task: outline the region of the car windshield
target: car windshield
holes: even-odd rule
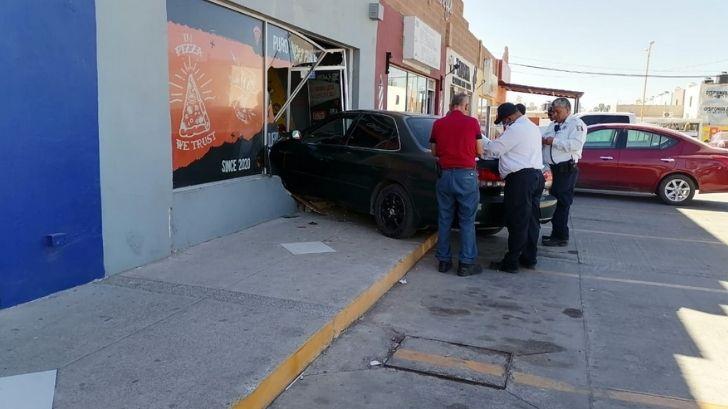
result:
[[[413,135],[417,141],[420,146],[425,149],[429,149],[429,142],[431,135],[433,123],[435,122],[436,118],[430,117],[413,117],[407,119],[407,123]]]
[[[718,141],[728,141],[728,132],[719,132],[713,136],[712,140],[717,142]]]

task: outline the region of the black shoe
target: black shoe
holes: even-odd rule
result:
[[[536,268],[537,262],[530,262],[526,260],[521,259],[519,262],[520,267],[522,267],[526,269],[533,270]]]
[[[472,264],[460,263],[458,267],[457,275],[463,277],[475,275],[482,273],[483,270],[481,265],[477,264]]]
[[[452,262],[443,261],[439,261],[438,267],[438,271],[441,273],[446,273],[450,271],[452,267]]]
[[[490,269],[503,272],[514,274],[518,273],[519,271],[517,267],[507,267],[501,262],[495,262],[495,261],[490,263]]]
[[[545,237],[543,241],[542,239],[542,245],[548,247],[564,247],[568,246],[568,239],[561,239],[550,237],[547,240]]]

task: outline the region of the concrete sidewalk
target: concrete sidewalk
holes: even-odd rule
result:
[[[0,378],[58,369],[53,408],[196,408],[261,407],[267,404],[319,354],[335,337],[379,299],[434,243],[423,234],[410,241],[391,240],[380,235],[369,220],[343,220],[339,217],[302,214],[297,217],[272,221],[230,236],[205,243],[163,261],[0,312]],[[296,255],[282,246],[287,243],[298,244],[290,249],[315,252]]]

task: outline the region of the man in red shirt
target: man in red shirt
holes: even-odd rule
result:
[[[439,262],[438,270],[446,274],[452,267],[452,255],[450,243],[451,227],[457,210],[460,231],[461,247],[459,257],[458,276],[467,276],[482,273],[482,267],[476,263],[478,253],[477,248],[475,226],[475,218],[480,200],[479,183],[476,168],[476,157],[483,154],[482,138],[479,123],[475,118],[468,116],[469,97],[463,93],[453,96],[449,114],[434,123],[430,140],[432,153],[438,160],[440,175],[437,182],[438,216],[438,240],[436,256]]]

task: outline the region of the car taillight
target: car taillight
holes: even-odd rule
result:
[[[489,169],[478,169],[478,176],[480,183],[480,187],[501,187],[505,186],[505,182],[501,178],[499,174]]]
[[[550,169],[546,169],[543,173],[545,180],[545,187],[546,189],[550,189],[553,183],[553,174],[551,170]]]

